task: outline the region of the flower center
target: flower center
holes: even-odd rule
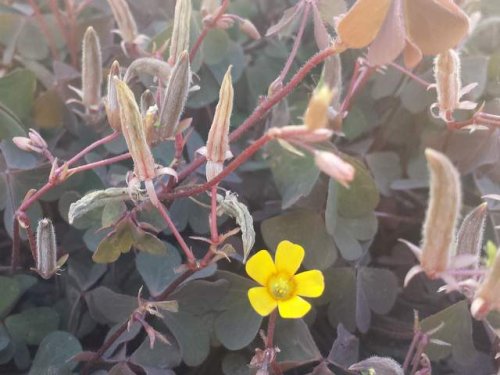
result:
[[[286,274],[282,273],[278,273],[270,277],[267,286],[269,292],[275,299],[280,300],[285,300],[291,298],[295,290],[295,284],[291,277]]]

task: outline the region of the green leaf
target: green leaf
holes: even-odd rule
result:
[[[376,152],[366,155],[366,161],[374,177],[378,189],[383,195],[388,196],[392,195],[391,188],[392,182],[402,178],[402,172],[399,157],[395,152]]]
[[[338,205],[338,213],[345,218],[354,218],[363,216],[369,213],[375,209],[379,202],[380,197],[374,181],[370,174],[361,161],[357,159],[344,155],[346,161],[350,163],[355,169],[355,177],[348,189],[340,185],[339,184],[337,201]]]
[[[228,281],[230,285],[228,290],[225,296],[219,304],[222,311],[215,320],[215,333],[219,341],[229,350],[237,350],[242,349],[251,343],[257,334],[262,322],[262,317],[255,312],[251,306],[247,296],[248,290],[252,287],[256,286],[254,282],[248,279],[229,272],[219,271],[217,274],[220,278]]]
[[[106,287],[100,286],[85,294],[85,299],[91,315],[93,319],[103,324],[113,324],[122,323],[128,319],[130,315],[137,307],[137,298],[132,296],[116,293]]]
[[[264,240],[270,250],[274,252],[280,242],[286,240],[299,244],[305,249],[305,253],[304,266],[309,269],[318,269],[322,270],[327,268],[333,264],[337,258],[337,249],[331,236],[327,233],[323,219],[318,213],[307,210],[299,210],[271,218],[262,222],[261,229]]]
[[[24,310],[21,313],[8,316],[5,320],[5,324],[8,331],[12,338],[25,342],[30,345],[39,345],[43,338],[51,332],[56,330],[59,325],[59,316],[57,312],[48,307],[37,307]]]
[[[301,198],[310,194],[319,176],[319,170],[315,167],[314,159],[310,156],[301,157],[284,150],[277,142],[273,142],[269,147],[270,157],[269,161],[275,182],[282,197],[282,205],[283,209],[289,208]]]
[[[365,251],[358,241],[353,235],[351,230],[347,227],[338,223],[335,230],[335,235],[334,233],[333,238],[338,249],[343,258],[348,261],[354,261],[358,259],[364,255]]]
[[[219,63],[223,59],[224,59],[228,51],[230,42],[230,38],[225,30],[217,29],[211,29],[203,41],[202,48],[204,60],[205,64],[213,65]]]
[[[141,275],[149,291],[152,296],[157,296],[163,292],[166,288],[178,275],[176,270],[181,264],[181,258],[176,248],[167,242],[167,253],[161,256],[149,254],[144,252],[139,253],[136,257],[136,266],[138,271]]]
[[[130,358],[131,362],[144,368],[151,368],[160,369],[173,368],[177,366],[181,363],[181,356],[180,349],[176,342],[172,342],[167,344],[161,341],[156,341],[153,348],[150,347],[149,339],[146,337],[142,343],[134,352]]]
[[[77,364],[76,362],[70,360],[73,356],[82,351],[82,348],[79,342],[74,336],[67,332],[59,331],[55,331],[46,336],[41,343],[35,356],[29,375],[53,374],[56,375],[70,374]]]
[[[430,337],[434,339],[440,340],[449,344],[449,346],[435,344],[431,342],[426,348],[425,352],[431,360],[437,361],[447,357],[451,353],[455,361],[462,365],[472,361],[477,353],[472,340],[472,322],[467,301],[462,300],[435,314],[421,321],[421,327],[424,332],[432,330],[442,325],[440,329]]]
[[[0,276],[0,289],[2,292],[2,298],[0,298],[0,317],[4,316],[10,311],[21,295],[21,289],[19,283],[13,278],[2,276]]]
[[[305,322],[301,319],[277,319],[275,338],[275,345],[281,349],[277,355],[277,359],[284,368],[293,368],[305,363],[321,359],[321,354]]]
[[[230,352],[223,357],[222,364],[222,370],[225,375],[250,375],[251,371],[248,365],[248,359],[244,355],[240,353]]]
[[[325,221],[326,229],[329,234],[333,236],[335,233],[335,229],[337,224],[338,214],[338,204],[337,202],[338,192],[337,192],[339,184],[333,179],[329,179],[328,188],[328,192],[326,205],[325,212]]]
[[[20,54],[25,58],[29,60],[41,60],[46,58],[49,54],[49,50],[46,39],[43,32],[42,33],[40,29],[34,19],[26,23],[19,36],[17,42],[17,49]]]
[[[332,327],[336,327],[340,322],[351,332],[356,331],[356,319],[355,315],[356,307],[356,280],[355,269],[348,267],[332,268],[324,272],[326,289],[322,297],[330,302],[328,308],[328,319]]]
[[[128,188],[107,188],[109,189],[95,191],[87,194],[75,202],[71,203],[68,213],[68,220],[70,224],[92,211],[113,202],[121,202],[129,199]]]
[[[370,212],[365,216],[357,218],[348,218],[338,217],[338,226],[340,226],[346,231],[354,238],[360,241],[368,241],[372,239],[375,235],[377,231],[378,227],[378,223],[377,218],[374,212]]]
[[[399,292],[398,280],[394,273],[386,269],[369,267],[360,267],[358,271],[358,288],[362,288],[370,309],[378,314],[387,314],[392,308]]]
[[[171,297],[179,302],[179,311],[176,313],[165,312],[163,320],[174,336],[179,344],[184,362],[189,366],[196,366],[202,363],[208,355],[210,350],[210,337],[212,333],[214,314],[217,309],[221,299],[227,292],[229,286],[227,281],[223,280],[219,280],[215,282],[196,280],[186,284]]]
[[[36,77],[31,71],[24,69],[17,69],[0,79],[0,102],[12,111],[14,115],[18,117],[22,120],[26,119],[30,115],[34,100],[34,94],[36,86]]]
[[[26,136],[26,132],[20,119],[2,103],[0,103],[0,139],[10,139],[16,136]]]
[[[124,220],[116,226],[114,231],[109,234],[100,242],[92,258],[97,263],[111,263],[116,261],[122,253],[126,253],[129,252],[134,242],[133,234],[127,220]]]

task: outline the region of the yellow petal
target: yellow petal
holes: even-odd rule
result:
[[[284,272],[291,276],[295,274],[299,268],[303,260],[304,256],[304,249],[299,245],[293,243],[289,241],[281,241],[278,245],[276,252],[275,259],[276,268],[278,272]]]
[[[251,305],[258,314],[262,316],[266,316],[270,314],[277,306],[277,301],[272,298],[265,287],[255,287],[248,290],[248,297]]]
[[[279,313],[282,318],[301,318],[307,314],[311,308],[311,304],[306,301],[301,297],[295,296],[288,300],[284,301],[278,301],[278,305]]]
[[[318,270],[311,270],[309,271],[303,272],[294,276],[294,280],[296,285],[296,294],[306,297],[319,297],[323,293],[324,289],[324,278],[322,272]]]
[[[267,250],[261,250],[249,259],[246,264],[246,271],[249,276],[261,285],[265,285],[272,274],[276,273],[276,269],[270,254]]]

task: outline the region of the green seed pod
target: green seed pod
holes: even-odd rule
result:
[[[119,106],[122,129],[128,148],[134,162],[134,171],[137,178],[141,181],[150,180],[155,177],[155,163],[150,149],[147,143],[145,131],[141,114],[133,93],[126,83],[114,77],[117,91],[117,95]]]
[[[178,60],[183,51],[189,50],[190,27],[192,7],[191,0],[177,0],[175,5],[174,22],[170,47],[170,54],[169,61],[172,65],[177,63]]]
[[[232,84],[231,69],[230,65],[222,82],[219,95],[219,99],[209,133],[206,148],[207,167],[206,168],[207,180],[210,180],[218,174],[222,170],[224,161],[232,156],[229,146],[229,134],[230,120],[232,112],[234,92]]]
[[[423,236],[421,266],[428,277],[432,279],[447,270],[449,262],[450,254],[452,248],[455,242],[456,234],[456,225],[459,215],[461,204],[461,186],[459,174],[454,166],[447,156],[437,151],[427,148],[425,153],[430,171],[430,199],[423,227]]]
[[[102,68],[102,61],[100,44],[98,36],[94,29],[92,27],[88,27],[84,35],[82,49],[82,101],[87,111],[95,111],[99,109],[101,98]]]
[[[47,279],[51,278],[67,260],[68,256],[67,254],[62,257],[58,260],[57,255],[56,237],[53,225],[50,219],[45,218],[40,220],[38,224],[36,236],[36,268],[34,269],[42,278]]]
[[[115,60],[112,65],[108,76],[107,87],[107,95],[104,101],[108,121],[112,129],[116,131],[121,131],[121,126],[118,101],[116,89],[114,79],[114,77],[120,78],[120,67],[119,62]]]
[[[110,6],[119,29],[122,38],[124,42],[129,43],[134,43],[138,35],[137,25],[128,5],[125,0],[107,0]]]
[[[189,58],[187,51],[183,51],[180,55],[178,60],[172,71],[170,79],[164,94],[159,116],[159,123],[156,130],[156,137],[160,139],[166,139],[175,136],[177,129],[180,117],[184,109],[187,98],[190,85],[191,77]]]

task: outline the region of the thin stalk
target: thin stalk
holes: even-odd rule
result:
[[[212,244],[218,244],[219,240],[219,237],[217,225],[217,184],[214,184],[211,189],[211,206],[210,217],[209,222],[210,220],[210,226],[211,238]]]
[[[184,253],[187,259],[189,267],[196,267],[196,259],[191,250],[186,243],[173,222],[170,217],[164,205],[160,203],[156,207],[167,224],[170,230],[176,239]]]
[[[302,40],[305,29],[307,22],[310,10],[310,3],[301,3],[305,5],[305,7],[303,10],[301,21],[298,31],[293,44],[292,49],[282,70],[280,73],[277,82],[283,82],[290,69],[298,51],[298,49]]]
[[[79,152],[68,161],[67,160],[66,164],[68,167],[70,166],[80,159],[92,150],[96,148],[101,145],[108,143],[112,141],[118,137],[120,133],[118,132],[114,132],[94,142]]]
[[[428,87],[431,83],[419,77],[409,70],[398,64],[394,62],[391,62],[390,65],[396,69],[409,77],[427,89]]]
[[[113,164],[118,162],[121,161],[129,159],[131,157],[129,152],[119,155],[106,159],[84,165],[69,169],[68,171],[71,175],[85,171],[94,169],[100,167]]]
[[[223,16],[229,5],[229,0],[223,0],[223,1],[219,8],[217,12],[213,17],[211,21],[204,24],[203,28],[194,45],[191,50],[189,55],[190,61],[193,61],[195,57],[197,52],[206,36],[211,29],[214,28],[219,18]]]

